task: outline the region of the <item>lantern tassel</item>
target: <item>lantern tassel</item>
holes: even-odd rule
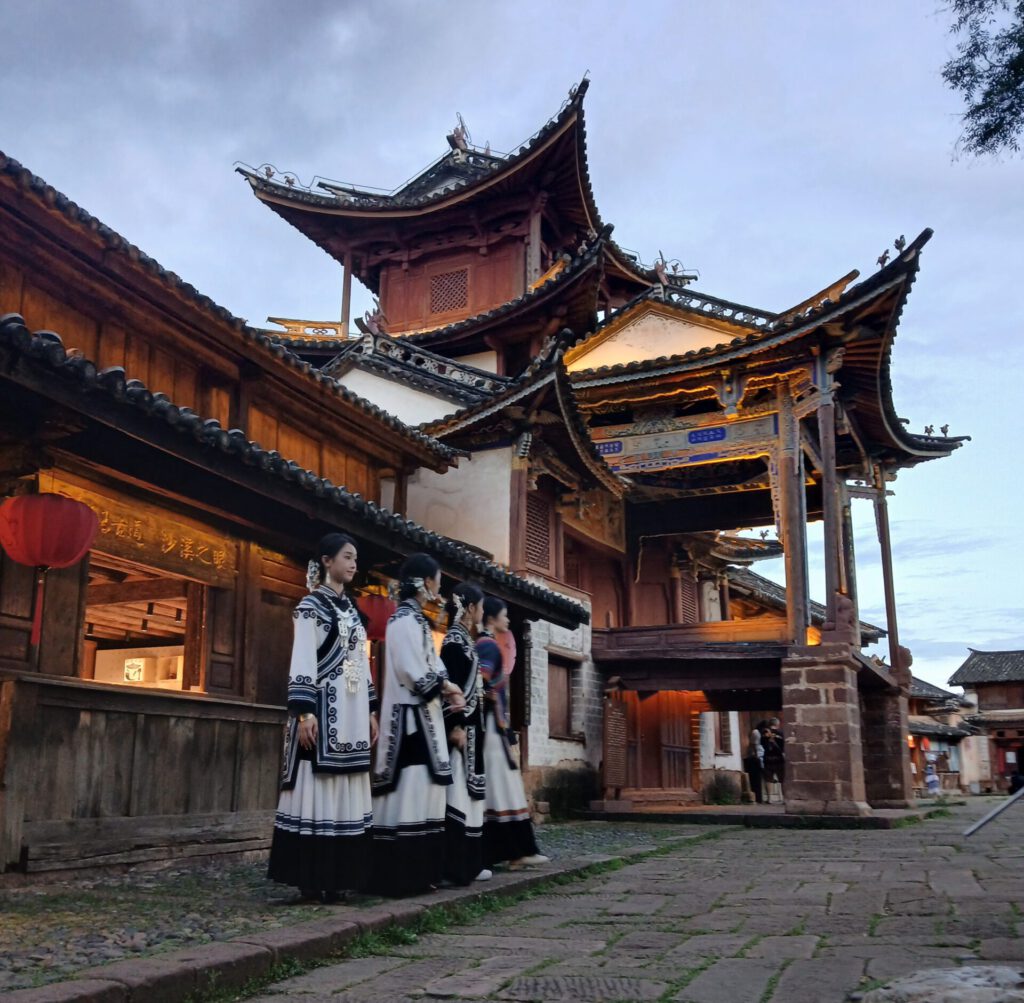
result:
[[[46,568],[40,568],[37,576],[37,580],[31,636],[31,645],[36,646],[40,645],[41,637],[42,611],[43,605]]]

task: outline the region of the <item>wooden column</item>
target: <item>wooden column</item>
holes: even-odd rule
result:
[[[875,496],[874,502],[877,532],[880,548],[886,611],[886,625],[889,647],[890,665],[895,666],[899,665],[899,642],[892,560],[890,528],[888,515],[885,471],[877,464],[874,468]]]
[[[830,391],[823,391],[823,401],[817,410],[820,452],[822,467],[822,494],[824,533],[824,552],[826,585],[827,621],[834,623],[836,610],[836,593],[843,591],[842,574],[842,517],[837,483],[835,433],[835,405]]]
[[[352,250],[346,250],[343,263],[343,285],[341,319],[344,337],[348,337],[350,324],[351,291],[352,269]]]
[[[541,226],[542,214],[539,209],[535,209],[530,215],[529,226],[529,233],[526,258],[526,281],[527,287],[541,276]]]
[[[721,617],[723,621],[729,621],[733,619],[731,610],[730,593],[730,588],[728,575],[723,573],[719,577],[719,586]]]
[[[793,412],[792,399],[788,382],[782,382],[778,389],[779,420],[778,479],[781,510],[779,523],[783,533],[789,637],[798,645],[806,644],[809,613],[806,527],[806,501],[804,483],[803,453],[800,441],[799,422]]]
[[[842,560],[842,582],[843,590],[854,604],[855,616],[859,621],[859,608],[856,579],[855,550],[851,500],[846,482],[841,479],[838,488],[841,512]]]

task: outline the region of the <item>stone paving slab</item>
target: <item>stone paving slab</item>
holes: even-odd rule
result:
[[[779,971],[780,963],[759,959],[727,959],[716,962],[700,974],[676,995],[671,998],[682,1003],[759,1003],[771,978]]]
[[[652,1001],[660,999],[668,987],[665,983],[629,977],[605,976],[555,976],[543,974],[514,979],[507,988],[498,995],[497,999],[530,1003],[541,1003],[545,1001]]]
[[[862,959],[846,959],[810,960],[796,960],[786,967],[777,984],[772,998],[782,1003],[837,1003],[844,1000],[861,985],[865,964]]]

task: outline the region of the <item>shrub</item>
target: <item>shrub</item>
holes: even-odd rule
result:
[[[741,793],[740,786],[731,774],[723,771],[715,771],[710,774],[704,785],[702,793],[704,802],[708,804],[721,805],[728,805],[739,804],[741,800]]]

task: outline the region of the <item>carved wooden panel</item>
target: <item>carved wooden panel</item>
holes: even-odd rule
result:
[[[628,724],[626,703],[618,699],[606,698],[604,702],[603,745],[603,784],[606,789],[615,789],[628,786],[627,764],[628,760]]]

